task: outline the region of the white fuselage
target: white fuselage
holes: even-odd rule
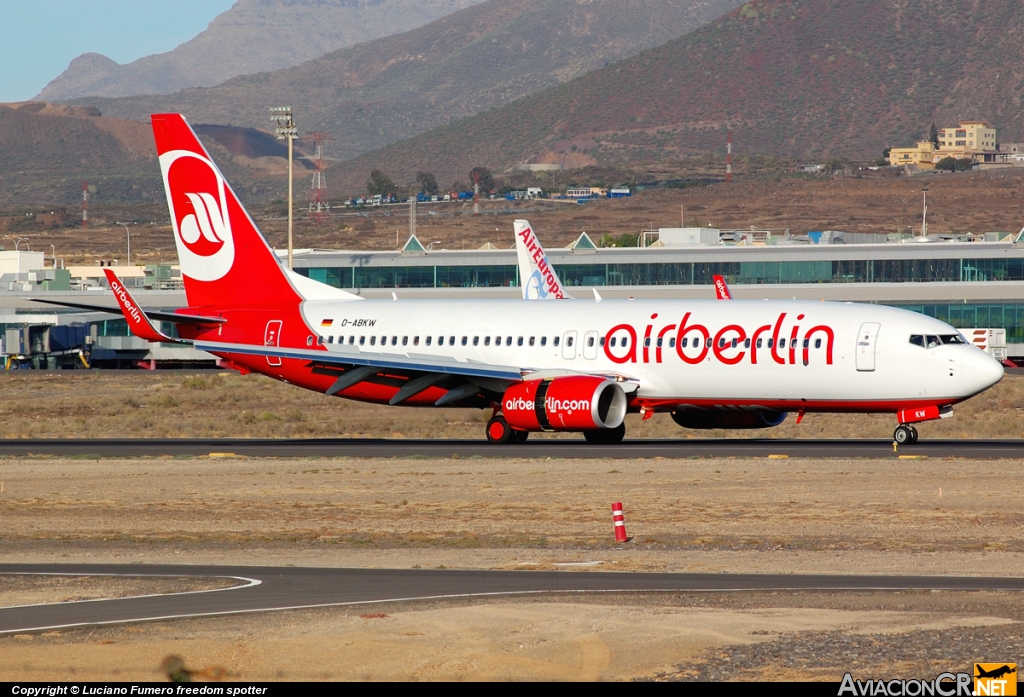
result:
[[[956,330],[943,322],[912,312],[876,305],[795,301],[568,300],[555,302],[511,300],[398,300],[344,302],[309,300],[301,307],[308,326],[316,327],[327,351],[371,356],[418,356],[520,368],[527,377],[577,373],[620,376],[639,383],[637,398],[655,405],[758,406],[794,411],[891,411],[922,404],[946,405],[958,402],[995,384],[1003,376],[1003,367],[986,353],[965,343],[948,343],[930,347],[911,343],[911,336],[959,336]]]

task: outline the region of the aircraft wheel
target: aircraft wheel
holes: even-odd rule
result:
[[[510,442],[514,437],[514,432],[501,415],[498,415],[491,418],[486,425],[486,436],[489,443],[502,444]]]
[[[513,430],[513,438],[514,442],[518,443],[522,443],[526,442],[529,436],[530,432],[528,431],[519,431]]]
[[[615,444],[619,443],[623,440],[625,432],[625,426],[624,423],[613,429],[603,429],[587,430],[583,432],[585,438],[589,443],[598,444]]]
[[[919,436],[917,429],[913,426],[908,426],[911,432],[911,439],[910,444],[917,444]]]
[[[898,445],[913,444],[914,440],[914,432],[910,426],[902,424],[897,426],[894,432],[893,439]]]

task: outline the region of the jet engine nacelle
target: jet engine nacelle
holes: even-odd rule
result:
[[[567,376],[544,380],[530,380],[510,386],[502,397],[502,409],[505,420],[514,429],[522,431],[582,431],[600,429],[614,429],[622,424],[627,410],[627,398],[621,385],[613,380],[592,376]]]
[[[695,410],[679,410],[672,412],[672,418],[680,426],[691,429],[755,429],[768,428],[780,425],[787,416],[786,412],[772,411],[754,411],[732,412]]]

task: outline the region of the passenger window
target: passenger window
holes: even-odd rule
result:
[[[808,348],[809,346],[809,339],[805,338],[803,341],[803,348]]]
[[[784,349],[786,345],[786,340],[787,339],[783,338],[779,340],[779,347],[780,349]]]
[[[413,340],[413,344],[414,346],[418,346],[419,344],[419,336],[415,336]]]
[[[764,341],[760,338],[758,338],[756,342],[756,348],[762,348],[762,341]]]
[[[684,337],[681,341],[681,342],[680,346],[683,348],[687,348],[688,346],[688,337]]]
[[[649,348],[651,343],[650,337],[645,337],[644,342],[644,346],[648,348]]]
[[[819,338],[815,340],[814,348],[818,349],[821,348],[821,339]]]
[[[425,345],[427,346],[431,346],[432,341],[432,337],[431,336],[427,336],[425,339]]]
[[[529,346],[533,347],[534,345],[535,347],[535,337],[531,336],[529,339]]]
[[[617,339],[614,337],[612,337],[609,343],[610,347],[614,348],[616,345]]]
[[[479,344],[479,337],[476,337],[476,335],[473,339],[473,346],[478,346]]]
[[[461,340],[461,344],[462,346],[466,346],[468,343],[468,338],[467,336],[463,336]]]
[[[329,344],[333,344],[334,342],[334,338],[333,336],[329,336],[327,342]]]
[[[663,343],[663,338],[659,337],[657,340],[657,347],[662,347]]]
[[[454,346],[456,342],[456,337],[450,335],[448,344],[451,346]]]
[[[559,345],[560,337],[556,336],[555,336],[552,343],[555,348]]]
[[[540,346],[542,347],[546,346],[547,339],[545,335],[544,337],[541,337],[540,342]]]
[[[403,346],[407,346],[408,344],[408,336],[403,336],[402,339],[402,344]]]
[[[567,337],[567,346],[569,347],[573,347],[574,337],[570,336],[571,337]]]
[[[628,337],[622,337],[621,344],[622,347],[628,347],[629,343],[629,341]]]
[[[506,338],[505,346],[511,346],[512,344],[512,337],[510,336]]]
[[[370,344],[371,346],[375,346],[376,344],[376,336],[371,336],[370,339]]]
[[[313,337],[310,335],[308,336],[307,337],[307,346],[312,346],[313,341]]]
[[[744,342],[744,347],[748,349],[749,349],[751,345],[751,341],[750,338],[746,338]]]
[[[670,338],[669,342],[669,346],[670,348],[674,348],[676,343],[676,339],[674,338]]]
[[[364,336],[360,336],[359,340],[359,344],[360,346],[365,345],[365,341],[366,337]]]
[[[588,336],[587,345],[589,347],[593,347],[594,345],[594,337],[593,336],[589,337]]]
[[[719,341],[719,348],[724,348],[726,343],[726,341],[724,338],[720,338]]]
[[[484,345],[486,346],[490,346],[491,341],[491,337],[490,336],[486,336],[484,340]]]
[[[767,347],[770,349],[774,347],[774,338],[769,338],[767,343]]]
[[[391,346],[397,346],[398,341],[398,337],[396,336],[392,336]]]
[[[523,347],[524,339],[523,337],[522,337],[518,337],[517,341],[517,345],[521,347],[522,345]]]
[[[711,349],[713,341],[709,336],[706,341],[706,347]]]
[[[731,342],[731,346],[732,348],[736,348],[738,344],[738,340],[737,338],[733,338]]]

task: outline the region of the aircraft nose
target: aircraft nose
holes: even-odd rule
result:
[[[969,394],[976,394],[992,386],[1002,379],[1004,372],[1002,364],[987,353],[975,347],[967,347],[963,354],[962,361],[962,374],[965,390]]]

